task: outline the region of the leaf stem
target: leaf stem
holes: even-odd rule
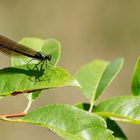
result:
[[[18,117],[22,117],[26,115],[26,113],[24,112],[21,113],[9,114],[0,115],[0,119],[5,120],[5,118],[9,118]]]
[[[11,120],[7,118],[9,118],[22,117],[26,115],[32,103],[32,101],[29,101],[24,111],[20,113],[10,114],[8,114],[0,115],[0,119],[3,120],[8,121]]]
[[[32,100],[29,100],[29,101],[24,111],[23,111],[26,115],[31,106],[32,102]]]
[[[91,102],[90,105],[90,107],[88,111],[89,112],[91,113],[93,109],[94,103],[95,102]]]

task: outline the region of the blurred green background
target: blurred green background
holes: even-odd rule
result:
[[[123,69],[110,87],[106,91],[104,96],[99,100],[118,95],[130,95],[130,88],[133,69],[137,58],[140,54],[140,1],[136,0],[105,0],[56,0],[0,0],[0,34],[10,38],[16,41],[18,41],[24,37],[37,37],[45,39],[50,38],[55,38],[61,42],[62,46],[62,53],[59,65],[69,70],[73,75],[80,66],[96,58],[107,60],[112,60],[118,57],[125,57],[125,64]],[[0,121],[0,140],[40,140],[62,140],[60,138],[45,128],[27,124],[13,123],[4,122]],[[34,103],[32,109],[48,104],[57,103],[64,103],[73,104],[79,102],[85,102],[86,100],[79,90],[79,89],[72,87],[66,87],[64,88],[53,89],[45,91]],[[27,102],[23,95],[20,95],[15,97],[8,97],[0,102],[0,114],[5,113],[15,113],[23,110]],[[140,126],[122,123],[119,123],[128,137],[129,140],[134,140],[140,138]],[[10,66],[10,58],[0,53],[0,68]]]

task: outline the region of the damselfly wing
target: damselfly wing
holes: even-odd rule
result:
[[[32,58],[35,59],[42,61],[51,61],[52,56],[50,54],[48,55],[44,55],[43,53],[36,51],[21,44],[15,42],[1,35],[0,36],[0,51],[6,54],[11,55],[12,53],[16,53],[18,54],[27,56]]]

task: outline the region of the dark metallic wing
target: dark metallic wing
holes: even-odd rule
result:
[[[13,53],[21,54],[26,56],[38,59],[42,59],[41,60],[43,59],[41,53],[34,50],[25,46],[15,42],[1,35],[0,36],[0,51],[1,51],[6,54],[11,55]]]

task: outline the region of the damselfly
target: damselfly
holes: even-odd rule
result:
[[[14,53],[19,54],[30,57],[37,60],[41,60],[40,61],[37,65],[41,64],[42,63],[41,67],[43,66],[46,61],[47,64],[47,61],[51,61],[52,55],[48,54],[49,55],[45,55],[42,53],[27,47],[28,46],[25,46],[21,44],[15,42],[1,35],[0,36],[0,51],[4,52],[6,54],[10,55]]]

